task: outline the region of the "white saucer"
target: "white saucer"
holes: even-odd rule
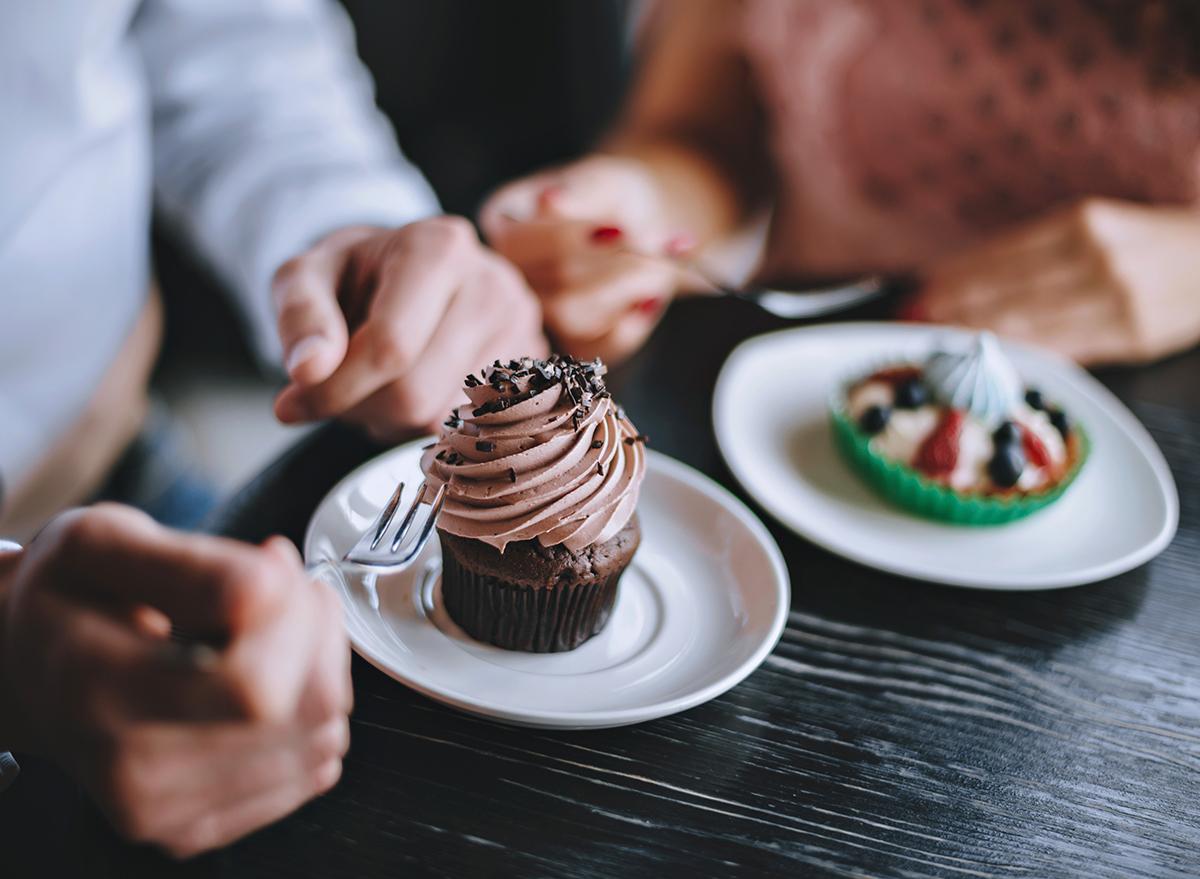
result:
[[[939,523],[911,515],[883,501],[845,464],[832,442],[826,402],[832,388],[892,356],[924,356],[940,339],[959,340],[965,331],[923,325],[848,323],[785,330],[748,340],[732,352],[717,382],[713,407],[716,440],[733,474],[766,510],[795,532],[834,553],[884,571],[947,585],[1010,590],[1025,590],[1073,586],[1109,578],[1144,563],[1166,548],[1176,531],[1179,507],[1176,488],[1163,456],[1143,426],[1105,387],[1077,366],[1047,352],[1006,342],[1003,347],[1022,376],[1086,427],[1092,446],[1091,455],[1076,481],[1059,501],[1029,518],[1002,526],[970,527]]]
[[[449,619],[440,600],[440,547],[434,538],[409,572],[378,580],[379,609],[372,608],[368,583],[354,576],[339,584],[351,643],[361,656],[395,679],[432,698],[462,710],[513,724],[550,728],[602,728],[635,723],[685,710],[715,697],[739,683],[763,661],[781,635],[789,606],[788,576],[780,551],[761,522],[737,499],[699,472],[651,450],[638,509],[643,543],[622,580],[613,616],[602,632],[571,653],[536,654],[508,651],[472,640]],[[420,481],[420,441],[399,447],[361,466],[338,484],[318,506],[308,528],[303,549],[309,562],[341,554],[370,523],[401,477],[409,485],[406,501]]]

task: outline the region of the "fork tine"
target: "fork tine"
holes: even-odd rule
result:
[[[427,491],[427,484],[423,483],[407,511],[390,544],[390,550],[394,554],[408,533],[417,512]]]
[[[443,483],[437,490],[431,503],[429,512],[418,537],[397,562],[397,564],[408,564],[422,551],[430,536],[443,506],[447,491],[447,484]]]
[[[383,510],[379,515],[372,527],[374,532],[369,548],[375,550],[384,536],[394,517],[405,488],[405,483],[400,481]]]
[[[428,541],[448,494],[446,484],[442,484],[433,494],[424,482],[408,508],[394,536],[384,546],[380,546],[381,539],[386,534],[395,518],[398,505],[404,486],[398,486],[387,506],[378,519],[360,538],[358,543],[341,558],[343,563],[375,571],[392,573],[407,567],[419,554]],[[410,541],[419,509],[427,500],[429,505],[428,515],[421,525],[418,537]]]

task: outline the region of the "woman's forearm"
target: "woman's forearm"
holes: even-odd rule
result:
[[[761,118],[749,75],[732,37],[740,14],[738,5],[730,0],[659,0],[641,37],[639,68],[626,108],[605,144],[605,151],[639,160],[651,175],[669,219],[704,243],[728,237],[764,207],[770,190],[770,164],[764,156]]]

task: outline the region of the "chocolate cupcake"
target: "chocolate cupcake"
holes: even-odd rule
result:
[[[477,376],[467,376],[465,390],[471,404],[455,408],[438,442],[426,451],[421,464],[431,488],[447,483],[447,500],[437,525],[443,556],[442,593],[446,612],[471,636],[503,648],[533,652],[571,651],[605,627],[615,603],[619,581],[641,541],[635,510],[645,466],[643,439],[610,397],[603,380],[605,368],[598,360],[586,364],[554,355],[547,360],[498,361]]]

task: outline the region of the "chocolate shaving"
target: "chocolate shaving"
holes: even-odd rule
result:
[[[443,449],[439,451],[435,457],[436,460],[443,461],[445,460],[447,453],[447,449]]]
[[[604,475],[604,471],[602,463],[599,461],[597,461],[597,468],[598,474],[602,476]]]
[[[610,396],[603,378],[608,370],[599,359],[587,362],[580,362],[568,356],[554,355],[544,360],[525,358],[510,360],[506,367],[499,360],[481,370],[482,381],[470,374],[465,381],[468,388],[487,383],[499,396],[472,410],[473,417],[500,412],[553,386],[558,383],[576,411],[572,415],[575,430],[598,399]]]
[[[421,447],[422,451],[430,449],[437,445],[437,441],[433,441]]]
[[[603,440],[595,440],[589,445],[593,449],[599,449],[603,447]]]
[[[514,405],[532,398],[536,392],[531,390],[514,396],[502,396],[486,402],[472,411],[474,417],[503,411]]]
[[[648,443],[649,437],[643,434],[637,434],[639,435],[624,438],[624,442],[628,445],[633,445],[635,442]]]
[[[490,441],[477,441],[475,445],[476,450],[482,452],[491,452],[495,450],[495,443]]]
[[[509,468],[508,473],[510,482],[514,484],[517,480],[517,476],[515,468]]]

